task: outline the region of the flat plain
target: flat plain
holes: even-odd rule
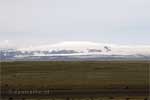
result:
[[[109,96],[110,99],[113,99],[115,97],[135,97],[140,99],[141,98],[148,98],[149,92],[149,79],[150,63],[145,61],[86,61],[72,61],[68,62],[56,61],[37,61],[33,62],[27,61],[17,61],[15,62],[1,62],[1,85],[0,83],[2,90],[0,91],[17,90],[51,90],[52,93],[53,91],[54,96],[66,97],[68,94],[68,97],[82,97],[82,93],[85,97],[105,97]],[[9,97],[6,92],[4,97]],[[49,96],[48,94],[44,97]],[[43,94],[42,96],[39,97],[43,97]],[[30,96],[33,97],[35,96]]]

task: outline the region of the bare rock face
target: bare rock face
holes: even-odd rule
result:
[[[53,50],[49,53],[54,54],[69,54],[76,53],[80,53],[74,50],[59,50],[55,51],[57,50]]]
[[[88,49],[88,52],[102,52],[102,50],[98,49]]]
[[[104,46],[104,48],[106,51],[107,52],[111,51],[111,48],[107,46]]]

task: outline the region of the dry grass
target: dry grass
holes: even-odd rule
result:
[[[2,74],[1,85],[3,86],[7,84],[9,86],[19,88],[124,88],[128,86],[128,87],[133,88],[142,88],[148,86],[149,74],[150,63],[146,62],[126,62],[128,61],[122,62],[112,62],[108,61],[110,62],[2,62],[1,65],[1,76]]]

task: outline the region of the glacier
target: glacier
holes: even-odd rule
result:
[[[66,42],[62,42],[54,44],[50,44],[35,46],[31,46],[23,48],[16,48],[18,47],[12,48],[0,48],[0,60],[3,61],[10,61],[23,60],[31,61],[29,60],[45,61],[43,60],[49,61],[54,60],[58,61],[63,60],[67,61],[68,60],[80,60],[78,61],[87,60],[97,60],[95,61],[104,60],[148,60],[149,62],[150,58],[150,45],[122,45],[103,43],[98,43],[86,41],[64,41]]]

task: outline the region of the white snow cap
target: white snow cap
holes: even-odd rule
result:
[[[110,55],[115,54],[128,55],[137,54],[146,55],[150,55],[150,45],[122,45],[112,44],[104,43],[100,43],[85,41],[64,41],[66,42],[55,43],[57,44],[46,45],[34,46],[36,47],[32,46],[28,48],[20,48],[17,50],[28,51],[33,51],[35,50],[44,51],[61,50],[69,50],[82,51],[84,52],[88,50],[89,49],[97,49],[102,50],[101,54],[106,54]],[[112,50],[108,52],[104,51],[105,47],[104,49],[105,46],[109,47]]]

